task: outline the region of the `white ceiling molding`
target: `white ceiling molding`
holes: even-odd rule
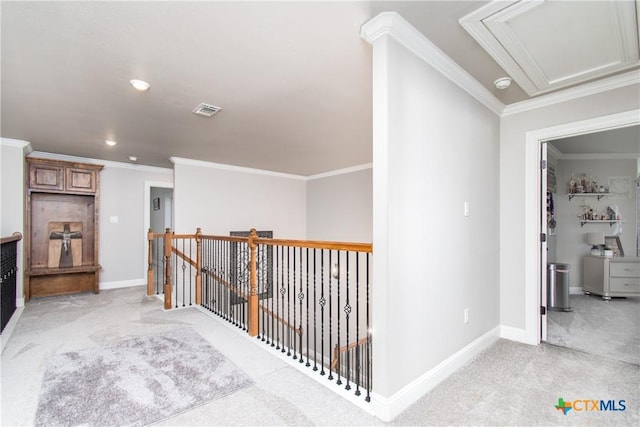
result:
[[[636,2],[630,1],[583,2],[556,2],[536,0],[532,1],[518,1],[505,5],[504,1],[494,1],[462,18],[459,22],[530,97],[573,85],[638,66],[640,62],[638,31],[636,20]]]
[[[170,157],[169,159],[173,164],[177,164],[207,168],[231,171],[235,172],[256,174],[298,180],[304,180],[308,179],[304,176],[259,169],[224,164],[204,161],[177,157]]]
[[[389,35],[417,55],[488,108],[498,115],[502,115],[505,105],[475,79],[420,32],[416,29],[396,12],[383,12],[366,23],[362,25],[360,34],[362,38],[371,44],[377,39],[385,35]]]
[[[507,116],[545,107],[563,102],[612,90],[632,85],[640,84],[640,70],[634,70],[604,79],[545,95],[529,100],[507,105],[504,110],[502,116]]]
[[[106,168],[115,168],[135,170],[153,173],[168,174],[173,174],[173,170],[168,168],[164,168],[152,166],[132,164],[91,158],[87,158],[46,152],[34,151],[28,157],[75,162],[102,165]]]
[[[372,169],[373,165],[371,162],[367,164],[359,165],[347,168],[331,171],[326,172],[318,174],[307,176],[308,181],[320,179],[352,173],[357,172],[363,170]]]

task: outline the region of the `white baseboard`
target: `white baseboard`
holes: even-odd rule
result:
[[[500,338],[508,339],[508,340],[525,343],[529,343],[529,340],[527,338],[527,334],[525,329],[517,328],[501,325],[500,328]]]
[[[24,297],[19,297],[17,298],[16,299],[16,307],[24,307],[25,303],[25,301]]]
[[[100,290],[104,290],[122,288],[135,286],[146,285],[147,281],[143,278],[139,279],[135,279],[122,281],[100,282],[99,287]]]
[[[582,287],[570,287],[569,291],[570,293],[570,295],[582,295],[584,294],[583,289]]]
[[[0,336],[1,340],[1,347],[0,352],[4,351],[4,349],[11,336],[14,329],[21,315],[24,310],[24,304],[16,309],[14,313],[5,327]]]
[[[488,348],[498,340],[501,327],[496,327],[475,340],[465,347],[442,362],[388,398],[381,396],[376,393],[371,394],[372,399],[371,403],[374,407],[374,414],[383,421],[388,422],[397,416],[418,400],[453,373],[463,366],[482,351]]]

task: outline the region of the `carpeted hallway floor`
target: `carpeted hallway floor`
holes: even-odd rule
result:
[[[52,355],[113,344],[142,335],[190,327],[250,376],[254,384],[229,395],[159,422],[158,425],[192,426],[201,425],[385,425],[381,421],[306,376],[230,325],[194,308],[163,312],[160,299],[144,296],[144,286],[102,292],[98,295],[84,295],[38,299],[28,304],[2,354],[1,391],[2,408],[1,421],[2,426],[33,425],[46,363]],[[637,425],[640,421],[640,366],[550,345],[531,346],[501,340],[446,380],[393,421],[393,425]],[[560,398],[569,401],[581,399],[626,400],[627,411],[570,412],[566,415],[554,408]]]

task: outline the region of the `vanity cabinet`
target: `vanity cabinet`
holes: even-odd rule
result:
[[[589,255],[584,256],[583,277],[584,282],[583,291],[587,294],[593,293],[602,296],[603,299],[609,300],[613,297],[633,297],[640,296],[640,258],[636,257],[606,257]]]
[[[27,157],[26,161],[25,194],[25,300],[36,297],[83,292],[99,292],[98,222],[99,196],[99,172],[104,166]]]

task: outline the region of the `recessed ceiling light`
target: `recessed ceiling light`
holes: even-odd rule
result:
[[[133,79],[134,80],[130,80],[130,82],[131,86],[135,88],[137,90],[142,92],[146,91],[150,88],[150,84],[146,81]]]
[[[116,141],[112,140],[105,140],[105,143],[110,146],[114,146],[118,143]]]
[[[507,89],[510,85],[512,81],[512,79],[508,77],[503,77],[494,81],[494,84],[497,89],[502,90]]]
[[[137,161],[137,157],[135,156],[129,156],[129,160],[134,162]]]

